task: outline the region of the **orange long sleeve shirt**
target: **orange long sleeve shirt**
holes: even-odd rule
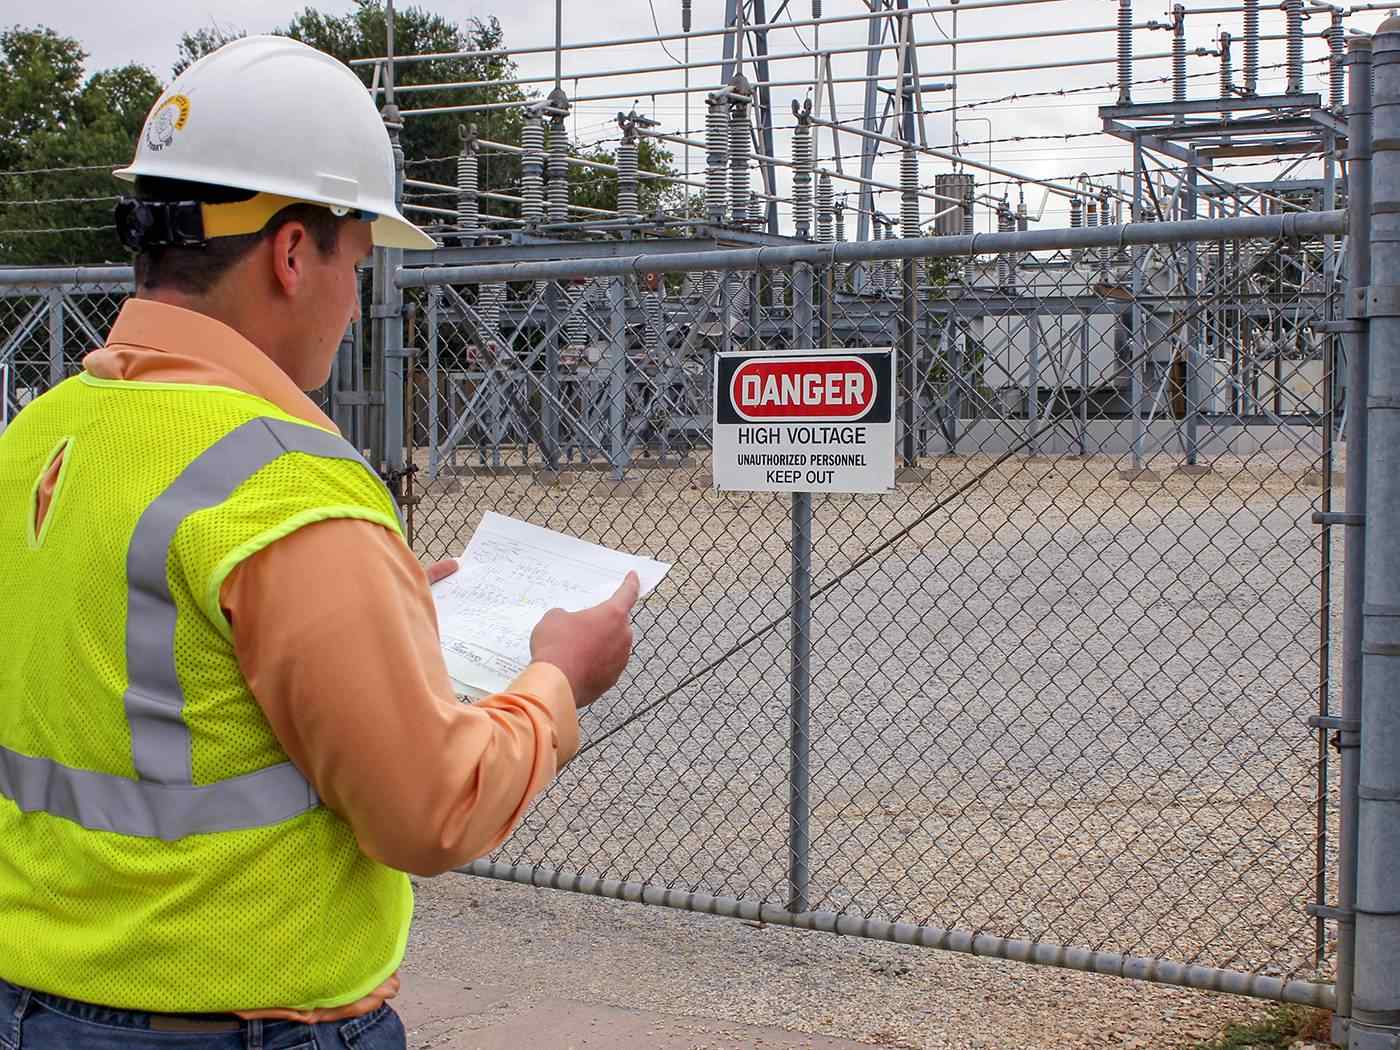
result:
[[[248,558],[225,581],[221,594],[240,668],[284,750],[329,807],[349,823],[366,855],[399,870],[432,875],[486,854],[508,835],[532,799],[577,751],[579,729],[572,690],[563,673],[551,664],[533,663],[503,692],[471,705],[457,701],[441,656],[435,612],[424,569],[400,537],[374,523],[340,518],[306,526]],[[225,386],[259,396],[292,415],[334,432],[336,427],[274,363],[234,330],[208,316],[149,300],[127,300],[104,347],[84,358],[84,369],[98,378]],[[327,1011],[258,1010],[243,1016],[282,1017],[314,1022],[355,1016],[378,1006],[397,992],[396,976],[366,999]],[[53,464],[42,486],[36,514],[42,521],[59,464]]]

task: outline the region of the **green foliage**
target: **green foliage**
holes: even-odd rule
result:
[[[1331,1014],[1326,1011],[1290,1004],[1281,1004],[1272,1008],[1261,1018],[1253,1021],[1231,1025],[1217,1038],[1193,1045],[1192,1050],[1284,1050],[1300,1040],[1328,1042]]]
[[[0,34],[0,159],[12,167],[27,145],[37,143],[47,134],[72,119],[75,100],[80,90],[85,54],[75,41],[61,37],[46,28],[28,29],[15,27]]]
[[[15,27],[0,33],[0,231],[22,231],[110,225],[113,199],[122,185],[108,173],[131,158],[133,144],[148,111],[160,94],[162,84],[150,70],[135,64],[95,73],[83,81],[86,54],[76,41],[42,27]],[[56,234],[0,232],[0,263],[4,265],[58,265],[123,260],[124,253],[110,230]],[[20,170],[77,167],[95,169],[26,175],[3,174]]]
[[[124,261],[127,257],[110,228],[112,204],[124,186],[108,172],[129,161],[146,115],[161,93],[162,83],[150,70],[134,65],[84,75],[87,56],[79,42],[45,28],[16,26],[0,32],[0,232],[0,246],[0,265],[64,265]],[[513,143],[519,140],[520,108],[406,119],[401,138],[412,179],[455,184],[455,157],[460,148],[459,124],[475,124],[482,138]],[[515,75],[514,64],[502,56],[489,55],[399,66],[397,80],[400,86],[444,81],[485,83],[478,87],[405,93],[396,100],[402,109],[522,101],[527,97],[518,88],[498,83]],[[306,7],[278,32],[304,41],[345,61],[385,54],[386,20],[383,0],[358,0],[353,10],[341,16]],[[460,25],[412,5],[395,11],[396,52],[497,51],[506,45],[497,20],[471,19]],[[181,34],[173,70],[176,75],[209,52],[246,34],[240,28],[216,24]],[[518,160],[496,152],[481,154],[482,188],[513,187],[518,181]],[[408,199],[449,209],[455,198],[417,195]],[[75,167],[93,170],[15,175],[17,171]],[[99,230],[56,233],[23,232],[100,226]],[[373,67],[355,67],[368,86]],[[488,211],[511,214],[494,202]]]
[[[221,47],[225,44],[244,37],[247,33],[234,27],[224,27],[215,22],[209,27],[204,27],[182,34],[177,50],[178,57],[172,68],[172,76],[177,77],[187,68],[199,59]]]

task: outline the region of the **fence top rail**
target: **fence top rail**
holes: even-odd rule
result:
[[[1103,247],[1115,248],[1200,241],[1306,238],[1346,233],[1347,217],[1344,210],[1273,215],[949,236],[730,249],[714,249],[647,255],[398,269],[395,280],[400,287],[425,287],[430,285],[619,276],[653,272],[732,271],[787,267],[801,262],[813,265],[921,258],[936,258]],[[0,268],[0,288],[44,288],[115,284],[129,287],[135,282],[132,266]]]
[[[1197,241],[1299,239],[1346,233],[1348,215],[1342,210],[1273,215],[981,234],[734,249],[725,249],[600,258],[397,269],[395,279],[400,287],[620,276],[648,273],[731,271],[782,268],[801,263],[816,265],[919,258],[940,258],[1100,247],[1117,248]]]
[[[80,267],[38,267],[0,268],[0,287],[17,287],[30,288],[103,284],[134,286],[134,271],[132,266],[84,266]]]

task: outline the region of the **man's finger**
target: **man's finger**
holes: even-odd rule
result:
[[[426,572],[430,584],[434,584],[455,573],[459,567],[458,562],[454,559],[446,559],[428,566]]]
[[[619,588],[608,601],[613,604],[618,605],[625,612],[629,612],[635,604],[640,594],[640,579],[635,571],[629,571]]]

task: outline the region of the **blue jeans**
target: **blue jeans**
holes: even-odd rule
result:
[[[387,1004],[366,1015],[346,1021],[310,1025],[287,1021],[241,1021],[229,1015],[163,1015],[107,1008],[24,989],[0,980],[0,1050],[406,1050],[406,1033],[396,1013]]]

